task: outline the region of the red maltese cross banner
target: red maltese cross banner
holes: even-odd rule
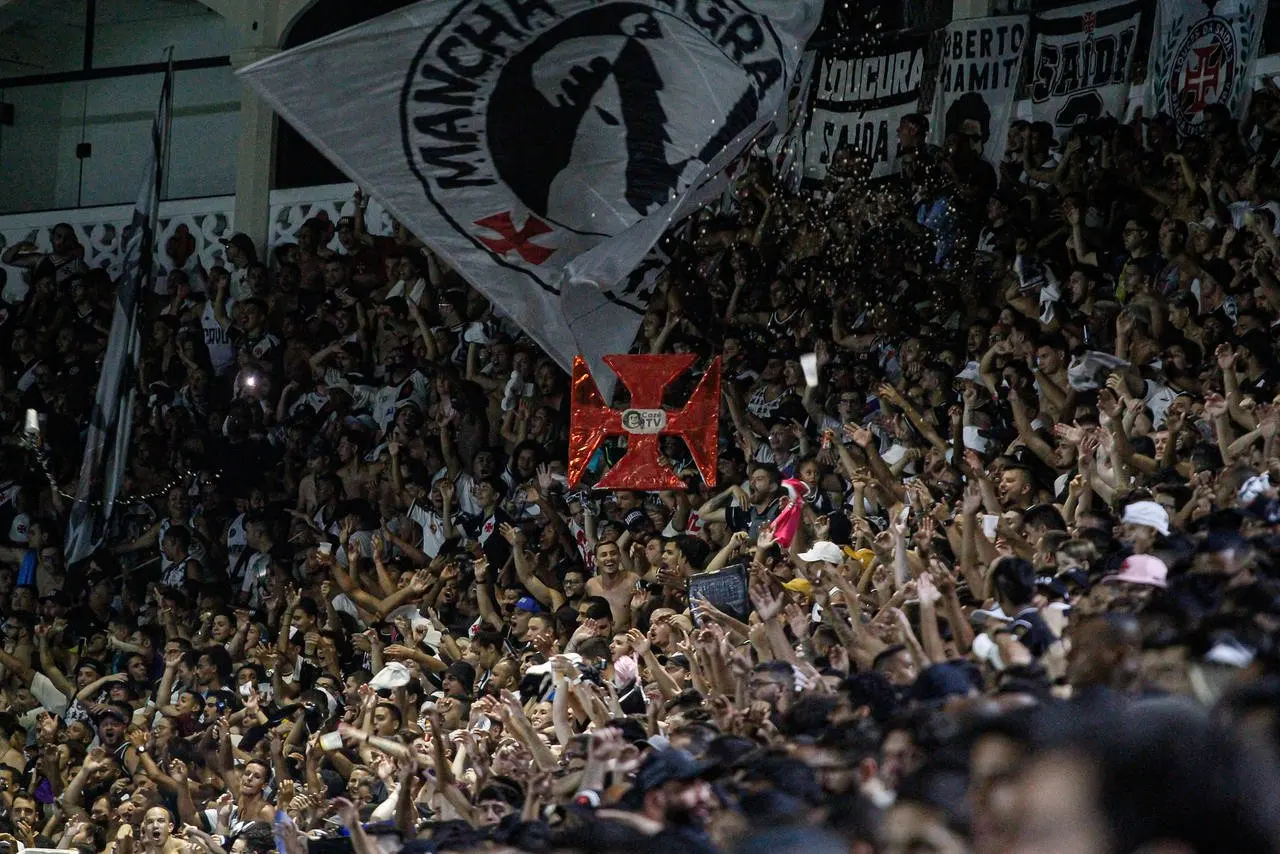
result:
[[[686,484],[661,460],[660,437],[671,434],[683,438],[701,475],[710,487],[716,483],[721,363],[715,357],[682,410],[674,411],[662,407],[663,394],[673,381],[692,366],[696,357],[691,354],[671,355],[609,355],[602,357],[630,393],[630,405],[623,411],[606,406],[582,356],[575,357],[572,372],[570,442],[568,481],[576,488],[602,441],[609,435],[627,436],[627,453],[594,485],[598,488],[651,491],[686,488]]]

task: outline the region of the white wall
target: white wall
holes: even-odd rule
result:
[[[58,207],[55,191],[57,176],[56,160],[50,154],[57,151],[63,95],[62,86],[21,87],[0,91],[0,98],[14,106],[15,122],[14,126],[0,126],[0,212],[31,209],[33,201],[41,201],[40,207]]]
[[[0,212],[132,203],[150,144],[150,127],[161,89],[162,75],[154,74],[39,87],[11,88],[2,94],[16,106],[16,126],[0,128]],[[229,66],[176,74],[166,199],[233,194],[241,89]],[[94,68],[162,62],[166,46],[174,45],[175,60],[229,55],[235,33],[225,21],[194,0],[100,0],[94,52]],[[81,164],[74,153],[81,139],[92,144],[92,155]]]

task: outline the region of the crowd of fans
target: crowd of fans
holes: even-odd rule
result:
[[[115,296],[109,275],[85,267],[73,229],[59,225],[48,249],[13,245],[2,260],[24,270],[30,288],[3,325],[0,595],[0,854],[36,847],[152,854],[444,851],[1031,852],[1280,852],[1280,496],[1280,374],[1273,348],[1280,317],[1280,97],[1261,92],[1244,122],[1211,111],[1204,137],[1179,141],[1166,119],[1094,123],[1056,140],[1049,125],[1015,123],[998,170],[980,160],[968,136],[929,146],[927,120],[913,114],[899,127],[901,173],[872,184],[857,153],[842,151],[817,192],[787,191],[755,161],[729,200],[666,241],[671,258],[633,352],[697,354],[697,369],[670,397],[678,406],[714,355],[724,359],[723,408],[716,488],[705,487],[679,438],[661,446],[688,490],[649,494],[566,486],[569,389],[565,374],[412,236],[370,237],[361,216],[310,221],[267,257],[240,233],[227,240],[227,265],[202,269],[180,231],[148,302],[128,479],[104,547],[73,566],[63,562],[66,516]],[[712,579],[746,578],[749,604],[696,595]],[[592,483],[623,451],[615,437],[591,464]],[[807,382],[800,356],[816,354],[817,383]],[[26,430],[26,410],[42,413],[38,439]]]

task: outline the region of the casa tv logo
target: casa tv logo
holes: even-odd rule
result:
[[[519,268],[550,285],[559,250],[579,253],[637,223],[689,190],[711,159],[759,118],[762,104],[775,103],[787,84],[784,47],[769,19],[731,0],[464,0],[428,33],[412,64],[401,95],[401,122],[405,155],[431,203],[451,226],[500,263]]]

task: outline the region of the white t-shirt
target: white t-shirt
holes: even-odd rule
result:
[[[229,328],[223,328],[218,322],[215,314],[213,300],[208,300],[205,305],[201,320],[205,342],[215,374],[222,375],[230,372],[236,361],[236,351],[231,339]],[[232,315],[234,300],[228,299],[225,310],[228,316]]]
[[[247,545],[247,541],[244,524],[245,520],[245,514],[239,514],[229,525],[226,532],[226,549],[228,560],[228,576],[233,575],[238,562]]]
[[[33,677],[30,689],[32,694],[41,706],[63,718],[69,706],[69,700],[42,672],[33,672]]]
[[[408,511],[406,515],[420,527],[422,533],[420,546],[423,552],[432,558],[436,557],[446,540],[444,519],[431,505],[419,503],[415,501]],[[453,524],[456,530],[460,524],[455,513]]]
[[[247,284],[247,268],[233,269],[230,274],[230,287],[229,291],[230,295],[233,299],[244,299],[252,296]]]
[[[415,370],[399,383],[386,385],[379,389],[374,398],[372,413],[375,422],[381,430],[386,430],[396,417],[397,405],[401,400],[411,400],[425,413],[429,384],[427,378],[420,372]]]

